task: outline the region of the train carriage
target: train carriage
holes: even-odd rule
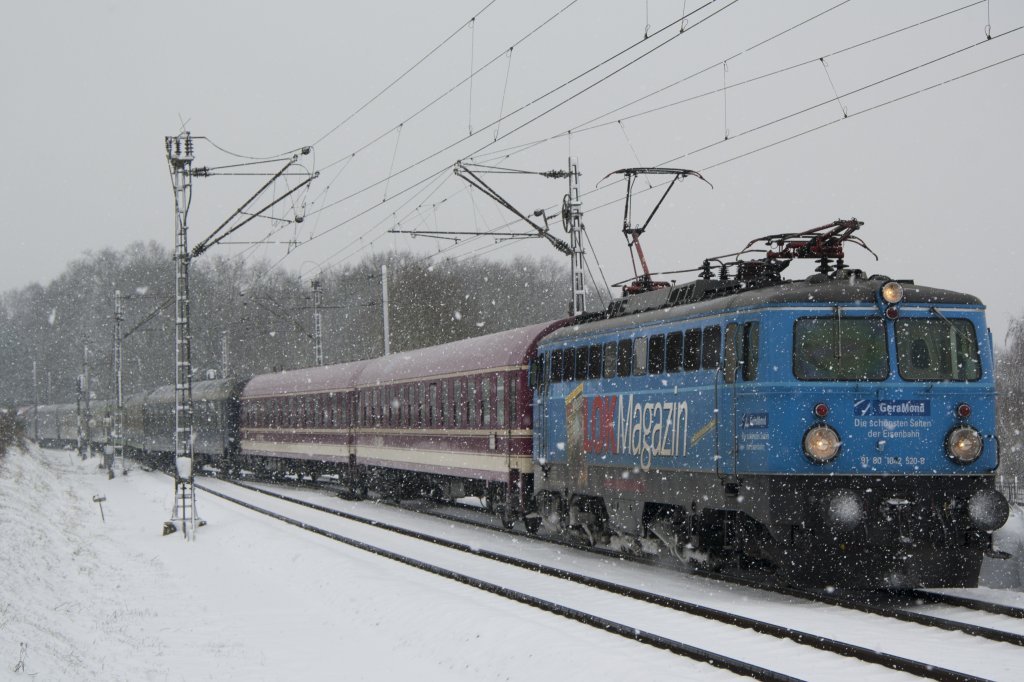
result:
[[[311,474],[335,471],[358,487],[373,483],[397,497],[431,492],[452,497],[471,494],[483,496],[510,522],[524,512],[532,485],[531,408],[526,373],[538,339],[564,322],[547,323],[360,362],[254,377],[243,391],[242,456],[272,459],[285,471],[301,461]]]
[[[196,382],[192,384],[193,411],[192,440],[196,467],[212,466],[225,467],[238,450],[238,418],[240,406],[239,398],[244,381],[229,378]],[[155,466],[170,466],[175,450],[175,389],[172,384],[154,389],[142,399],[142,449]],[[139,412],[133,399],[129,399],[125,418],[132,423],[125,427],[137,438]]]

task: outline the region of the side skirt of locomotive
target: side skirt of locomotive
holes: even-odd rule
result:
[[[992,547],[989,529],[1000,526],[1006,515],[1005,501],[994,489],[993,477],[929,476],[901,477],[760,475],[725,477],[712,472],[626,471],[619,467],[591,467],[570,477],[566,466],[552,465],[538,472],[538,507],[546,525],[553,529],[581,531],[593,541],[615,545],[627,551],[659,552],[666,550],[680,559],[692,559],[715,568],[732,567],[772,572],[784,581],[807,586],[868,587],[889,586],[976,587],[983,556]]]

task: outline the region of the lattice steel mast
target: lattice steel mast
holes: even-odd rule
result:
[[[565,208],[565,229],[569,233],[571,254],[572,308],[571,312],[573,317],[581,315],[586,311],[584,272],[584,258],[585,252],[582,247],[582,206],[580,198],[578,165],[576,157],[570,157],[568,161],[569,169],[569,192],[566,197]]]
[[[194,484],[192,431],[193,425],[189,311],[189,266],[191,257],[187,242],[187,219],[191,199],[192,181],[191,164],[194,158],[192,137],[187,131],[176,136],[164,138],[175,200],[176,228],[175,264],[176,268],[175,303],[175,484],[174,507],[171,518],[164,526],[165,534],[176,531],[175,522],[181,522],[185,539],[193,539],[200,521],[196,515]]]

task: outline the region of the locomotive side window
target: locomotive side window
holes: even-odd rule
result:
[[[650,337],[648,344],[648,370],[651,375],[662,374],[665,370],[665,335],[657,335]]]
[[[668,334],[666,346],[666,371],[673,373],[681,371],[683,363],[683,333],[678,331]]]
[[[623,339],[618,342],[617,371],[618,376],[630,376],[632,367],[632,341],[628,339]]]
[[[603,378],[612,378],[616,375],[617,353],[617,346],[615,342],[607,342],[603,348]]]
[[[562,349],[557,349],[551,352],[551,383],[557,383],[562,381],[563,353]]]
[[[898,363],[901,378],[910,381],[975,381],[982,377],[975,330],[971,322],[965,319],[921,318],[904,318],[897,321],[895,326]]]
[[[602,345],[593,345],[589,347],[589,369],[587,378],[592,379],[600,379],[601,375]]]
[[[702,331],[698,328],[686,330],[684,341],[684,353],[683,366],[685,371],[693,371],[700,368],[701,348]]]
[[[737,339],[737,324],[731,323],[726,326],[724,353],[724,363],[723,376],[725,383],[730,384],[735,382],[738,368]]]
[[[704,328],[703,333],[701,365],[703,369],[717,369],[720,365],[721,330],[720,326],[717,325]]]
[[[744,381],[753,381],[757,379],[759,356],[759,322],[749,322],[744,325],[743,350],[743,377]]]
[[[589,346],[582,346],[576,349],[576,379],[580,381],[586,380],[588,378],[589,368]]]
[[[648,346],[646,337],[642,337],[634,340],[633,346],[632,371],[634,375],[645,375],[647,372],[647,362]]]
[[[843,318],[836,316],[797,319],[794,329],[794,345],[793,370],[796,378],[803,380],[881,381],[889,376],[889,362],[884,323],[881,318]]]

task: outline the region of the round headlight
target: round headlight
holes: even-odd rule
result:
[[[895,304],[901,302],[904,296],[904,291],[903,287],[899,282],[893,281],[888,281],[880,288],[880,295],[883,301],[889,304]]]
[[[950,457],[957,463],[968,464],[976,460],[982,452],[983,442],[981,435],[976,429],[968,426],[963,426],[952,429],[946,439],[946,450]]]
[[[835,457],[839,450],[841,441],[836,431],[827,425],[819,425],[808,430],[803,439],[803,448],[806,455],[813,461],[821,463],[826,462]]]

